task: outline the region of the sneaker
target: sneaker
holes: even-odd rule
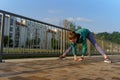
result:
[[[62,55],[60,55],[59,58],[61,60],[65,60],[66,57]]]
[[[107,63],[111,63],[113,62],[109,59],[105,59],[104,62]]]

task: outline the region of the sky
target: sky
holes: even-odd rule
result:
[[[110,33],[116,31],[120,32],[120,0],[0,0],[0,10],[4,10],[7,11],[21,15],[35,19],[49,23],[56,25],[60,25],[61,27],[61,22],[66,19],[67,20],[71,21],[77,25],[79,25],[90,30],[91,31],[96,33],[103,32],[108,32]]]

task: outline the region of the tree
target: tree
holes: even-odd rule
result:
[[[70,25],[70,30],[71,30],[75,31],[76,25],[75,24],[71,22]]]
[[[67,20],[63,20],[63,24],[64,28],[70,29],[71,30],[75,30],[76,26],[75,23],[72,22]]]
[[[83,27],[79,25],[76,27],[76,30],[81,29]]]
[[[31,47],[39,48],[40,46],[40,39],[39,37],[36,41],[36,39],[28,40],[26,41],[26,45],[30,47],[33,46]]]
[[[58,40],[57,40],[54,38],[52,38],[51,41],[51,47],[54,49],[58,49],[59,48],[58,44]]]
[[[104,33],[100,33],[96,34],[96,37],[99,39],[110,41],[116,43],[120,44],[120,33],[119,32],[115,32],[111,33],[103,32]]]
[[[7,36],[4,36],[4,45],[5,47],[10,46],[14,45],[13,44],[13,42],[11,38]]]

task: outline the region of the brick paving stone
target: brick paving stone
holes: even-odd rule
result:
[[[27,60],[26,62],[25,60],[23,61],[21,60],[17,62],[13,61],[1,63],[0,66],[0,80],[120,80],[120,55],[115,56],[114,54],[114,56],[110,56],[110,57],[113,61],[113,63],[109,64],[103,62],[103,58],[101,57],[86,57],[86,59],[82,62],[74,62],[73,59],[69,58],[71,59],[67,58],[66,60],[49,59],[45,60],[33,60],[33,59],[29,61]]]

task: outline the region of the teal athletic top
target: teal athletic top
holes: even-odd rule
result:
[[[75,33],[80,34],[80,37],[78,38],[76,43],[71,43],[72,49],[73,56],[74,55],[78,54],[77,53],[76,48],[77,43],[82,43],[82,55],[86,55],[87,49],[87,40],[86,39],[88,35],[90,32],[88,29],[82,28],[80,30],[79,28],[76,32],[75,30]]]

